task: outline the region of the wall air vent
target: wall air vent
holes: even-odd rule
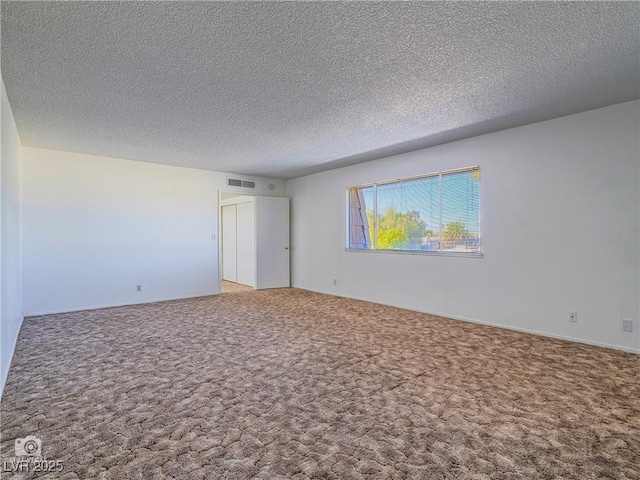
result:
[[[228,178],[228,186],[238,187],[251,188],[255,188],[255,183],[254,181],[250,181],[237,179]]]

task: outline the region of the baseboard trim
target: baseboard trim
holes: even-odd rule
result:
[[[364,298],[315,289],[291,285],[292,287],[302,290],[344,298],[368,302],[421,313],[462,321],[505,329],[522,333],[526,333],[551,338],[579,343],[597,347],[613,349],[640,355],[640,349],[593,341],[586,339],[565,336],[547,332],[521,328],[503,324],[488,322],[480,320],[420,309],[408,308],[405,306],[386,302],[374,301]]]
[[[6,372],[1,372],[2,378],[1,377],[0,396],[0,402],[3,395],[4,390],[15,352],[20,332],[26,315],[22,315],[18,326],[17,333],[14,338],[10,353],[9,360]]]
[[[68,313],[103,309],[137,305],[142,305],[169,301],[182,300],[203,297],[221,294],[219,290],[218,292],[186,296],[163,298],[127,303],[109,304],[93,306],[86,306],[68,309],[34,312],[27,313],[23,318]]]

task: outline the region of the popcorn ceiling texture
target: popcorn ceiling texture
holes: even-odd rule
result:
[[[637,2],[355,2],[351,3],[231,2],[2,2],[2,73],[23,145],[216,170],[287,178],[462,138],[639,98],[639,11]]]
[[[482,480],[589,479],[637,480],[640,476],[640,389],[638,355],[437,317],[405,310],[294,289],[254,290],[224,286],[229,293],[195,299],[28,318],[24,321],[2,401],[1,460],[13,458],[14,439],[31,434],[41,438],[43,456],[64,462],[64,473],[40,476],[68,480],[184,479],[329,480],[364,479]],[[27,480],[35,474],[3,474],[7,480]]]

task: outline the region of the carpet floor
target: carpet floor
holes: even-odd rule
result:
[[[260,291],[238,289],[218,296],[30,318],[25,319],[1,405],[3,478],[113,479],[640,479],[640,359],[637,355],[452,320],[384,306],[291,289]],[[41,438],[42,457],[62,464],[62,473],[11,472],[5,461],[14,455],[14,440],[29,435]]]

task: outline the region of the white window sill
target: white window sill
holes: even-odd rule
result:
[[[453,252],[449,251],[441,252],[428,251],[408,250],[384,250],[362,249],[345,248],[345,252],[364,253],[387,254],[419,255],[420,256],[453,257],[476,258],[482,258],[483,254],[480,252]]]

